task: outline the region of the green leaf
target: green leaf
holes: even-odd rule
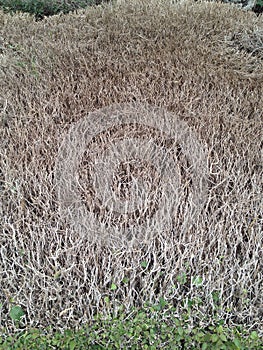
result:
[[[212,342],[215,343],[217,342],[219,338],[217,334],[212,334],[211,339]]]
[[[142,261],[141,263],[141,267],[146,268],[148,264],[147,263],[146,261]]]
[[[205,335],[206,334],[202,332],[198,332],[196,335],[197,340],[198,339],[202,339]]]
[[[178,333],[181,337],[182,335],[183,337],[184,331],[182,327],[178,327]]]
[[[12,306],[10,311],[9,316],[15,321],[20,321],[21,317],[25,315],[24,311],[23,310],[20,306]]]
[[[192,307],[195,303],[195,301],[191,299],[190,298],[187,302],[188,309],[189,307],[191,310]]]
[[[227,340],[226,336],[222,333],[221,335],[220,333],[220,339],[224,342],[228,341]]]
[[[167,305],[167,303],[165,299],[161,297],[159,300],[159,304],[162,309]]]
[[[222,325],[221,325],[219,326],[218,326],[217,330],[219,333],[223,333],[224,330]]]
[[[69,346],[70,344],[69,348],[70,350],[74,350],[75,349],[77,344],[76,343],[74,340],[71,340]]]
[[[198,277],[195,277],[193,281],[193,285],[198,286],[200,286],[201,285],[203,281],[201,277],[200,276],[196,276]]]
[[[112,282],[110,289],[110,290],[115,291],[117,289],[117,285],[113,283]]]
[[[218,303],[220,299],[220,295],[218,291],[213,291],[212,294],[212,296],[214,303]]]
[[[125,285],[126,284],[129,282],[129,279],[126,277],[124,277],[122,281]]]
[[[257,340],[258,339],[258,335],[256,331],[252,331],[250,335],[250,338],[253,340]]]
[[[241,349],[241,343],[239,339],[235,338],[233,341],[235,345],[238,349]]]

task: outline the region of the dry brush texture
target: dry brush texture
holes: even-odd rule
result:
[[[0,12],[0,190],[0,303],[0,323],[9,329],[14,328],[8,316],[11,298],[26,311],[26,323],[36,326],[54,325],[58,327],[77,326],[90,318],[99,310],[108,311],[103,298],[110,293],[114,308],[120,301],[127,306],[155,300],[162,295],[179,307],[181,299],[200,297],[204,304],[199,317],[205,314],[212,316],[218,299],[220,314],[227,322],[251,324],[261,330],[262,306],[262,142],[262,117],[263,103],[262,18],[227,5],[211,3],[192,3],[172,4],[168,1],[132,1],[112,6],[94,8],[74,14],[49,18],[37,23],[28,16],[10,16]],[[202,210],[189,227],[184,225],[189,215],[186,208],[181,208],[172,230],[162,231],[152,239],[143,241],[135,246],[126,242],[107,244],[80,234],[60,213],[60,205],[57,194],[56,162],[60,147],[71,126],[85,118],[88,112],[121,103],[150,105],[165,109],[192,129],[206,153],[206,171],[207,195]],[[189,276],[202,276],[203,284],[197,288]],[[178,274],[187,274],[185,284],[178,283]],[[117,291],[109,290],[112,283],[118,286]],[[147,262],[147,269],[140,263]]]

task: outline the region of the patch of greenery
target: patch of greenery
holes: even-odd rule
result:
[[[84,8],[89,7],[87,6],[97,5],[101,3],[105,2],[105,0],[0,0],[0,7],[6,12],[10,13],[23,12],[28,13],[35,16],[36,20],[41,20],[46,16],[50,16],[55,15],[61,13],[68,13],[77,9]]]
[[[10,316],[13,321],[20,321],[20,320],[24,315],[25,314],[23,310],[20,306],[16,305],[13,305],[10,310],[9,316]]]
[[[25,349],[29,350],[62,349],[74,350],[89,349],[111,350],[116,349],[146,349],[153,350],[162,348],[165,349],[185,349],[218,350],[222,349],[231,350],[258,350],[263,349],[263,343],[258,334],[255,330],[249,332],[238,326],[231,328],[227,327],[222,320],[208,326],[203,327],[200,325],[191,326],[188,312],[183,313],[179,316],[174,308],[161,298],[158,304],[153,305],[147,304],[140,308],[133,308],[127,311],[122,305],[114,315],[110,315],[106,317],[100,314],[90,323],[78,330],[67,330],[60,332],[49,330],[43,331],[36,329],[31,329],[12,336],[4,335],[0,336],[0,350],[11,350]]]
[[[254,12],[258,14],[262,14],[263,10],[263,0],[257,0],[255,5],[253,9]]]

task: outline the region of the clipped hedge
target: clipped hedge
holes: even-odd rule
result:
[[[180,4],[152,1],[132,1],[116,6],[95,7],[65,16],[52,16],[36,23],[31,16],[0,13],[0,106],[1,110],[0,131],[0,188],[0,286],[0,324],[9,332],[16,331],[13,319],[25,312],[21,320],[24,327],[45,327],[50,325],[60,330],[79,327],[107,307],[105,295],[129,308],[162,297],[172,302],[178,314],[182,313],[181,300],[199,298],[203,303],[197,307],[201,314],[207,316],[205,327],[213,322],[215,308],[229,325],[241,324],[262,334],[262,233],[261,185],[262,181],[261,155],[263,95],[262,90],[263,69],[262,52],[262,21],[253,14],[222,4],[186,2]],[[165,109],[190,127],[207,151],[204,169],[209,190],[202,204],[203,213],[192,221],[193,205],[182,206],[175,195],[170,202],[178,203],[177,211],[169,211],[156,222],[157,229],[166,218],[173,220],[173,228],[168,227],[153,238],[135,239],[131,242],[117,235],[106,245],[104,238],[109,233],[100,220],[93,220],[91,211],[87,236],[71,224],[70,217],[62,216],[60,209],[63,205],[57,196],[55,167],[61,145],[69,130],[95,111],[117,104],[129,103],[134,101]],[[104,120],[100,114],[95,123],[89,125],[99,128]],[[152,117],[154,124],[164,120]],[[193,177],[191,166],[185,170]],[[192,186],[190,181],[187,191],[191,194]]]
[[[50,16],[55,15],[61,13],[65,14],[78,9],[83,8],[94,5],[97,5],[107,1],[103,0],[0,0],[0,6],[4,11],[13,13],[18,12],[23,12],[28,13],[35,16],[36,19],[39,20],[43,19],[45,16]]]

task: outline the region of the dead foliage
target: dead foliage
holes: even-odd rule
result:
[[[75,14],[55,16],[36,23],[30,16],[0,14],[0,219],[1,230],[0,237],[0,324],[10,330],[14,327],[7,313],[12,302],[21,306],[26,312],[25,323],[32,326],[54,325],[58,328],[77,326],[90,319],[99,310],[106,313],[120,303],[128,306],[156,300],[162,295],[181,309],[181,301],[198,297],[203,301],[198,316],[206,325],[216,311],[228,322],[249,324],[261,329],[259,311],[262,306],[262,147],[263,73],[262,48],[257,43],[254,49],[248,35],[258,43],[262,43],[262,18],[227,5],[212,3],[185,2],[174,4],[170,1],[127,1],[122,3],[79,11]],[[204,174],[207,187],[201,210],[190,225],[185,225],[186,219],[191,217],[190,206],[181,207],[172,229],[162,230],[153,238],[131,245],[128,239],[113,241],[109,244],[82,234],[61,213],[61,205],[57,191],[57,161],[63,142],[72,128],[87,117],[89,112],[123,103],[127,105],[153,106],[168,112],[192,131],[205,154]],[[99,119],[93,119],[95,131],[104,120],[98,111]],[[194,285],[193,279],[199,275],[203,281],[200,287]],[[186,275],[185,283],[179,283],[178,276]],[[105,295],[110,295],[111,306],[105,303]],[[162,120],[159,113],[157,125],[160,131]],[[112,282],[117,286],[117,290],[110,290]]]

